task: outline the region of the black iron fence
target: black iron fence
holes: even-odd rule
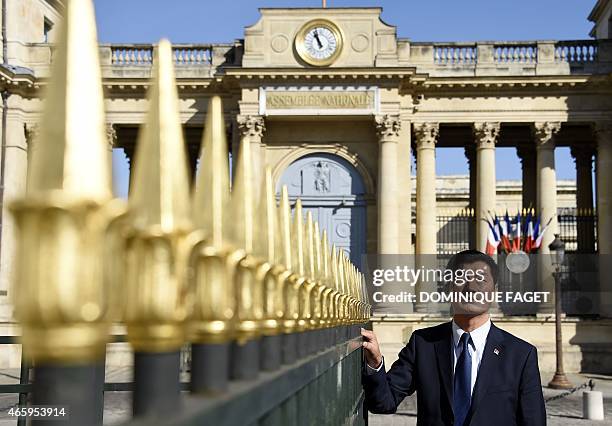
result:
[[[593,253],[597,252],[597,214],[591,209],[578,209],[573,208],[569,209],[558,209],[559,238],[566,244],[566,251],[576,253]]]
[[[465,208],[454,213],[445,213],[436,217],[437,223],[437,253],[444,258],[450,257],[454,253],[474,247],[473,237],[475,230],[475,218],[473,209],[469,208]]]
[[[560,282],[562,293],[562,312],[570,316],[585,317],[598,316],[600,303],[599,299],[601,294],[599,290],[599,260],[597,254],[567,253],[558,278]],[[497,261],[500,266],[500,274],[498,285],[500,291],[524,292],[542,291],[537,285],[540,278],[538,274],[538,255],[529,255],[530,262],[527,270],[519,274],[513,273],[505,266],[507,254],[498,255]],[[537,304],[519,302],[505,303],[500,306],[501,312],[507,315],[532,315],[537,313]]]
[[[597,219],[596,212],[592,210],[571,208],[558,210],[559,236],[566,244],[566,263],[560,276],[563,293],[562,304],[563,310],[567,315],[582,316],[597,315],[598,303],[597,299],[599,284],[598,263],[595,254],[597,250]],[[437,216],[437,228],[438,266],[443,269],[454,253],[474,247],[473,240],[475,221],[473,210],[467,208],[452,214],[445,213]],[[503,266],[507,255],[500,254],[497,261],[500,265],[499,290],[504,291],[536,291],[537,276],[537,260],[531,262],[528,270],[520,274],[514,274]],[[515,303],[501,306],[502,312],[507,315],[530,315],[536,313],[537,304]]]
[[[17,392],[28,395],[28,409],[39,410],[35,425],[53,424],[59,416],[65,424],[79,426],[103,424],[104,390],[132,390],[133,425],[260,425],[363,424],[361,378],[362,362],[360,330],[369,320],[372,310],[367,300],[364,276],[342,251],[331,245],[310,213],[303,215],[300,199],[290,208],[287,188],[283,186],[278,206],[270,168],[255,162],[249,147],[263,125],[259,116],[235,117],[241,137],[231,190],[228,145],[221,97],[211,95],[207,109],[197,176],[191,191],[180,114],[171,43],[163,39],[155,48],[145,122],[139,131],[128,203],[113,197],[106,124],[92,1],[68,0],[55,60],[51,70],[36,150],[32,150],[27,179],[27,192],[9,205],[15,221],[17,246],[14,289],[15,315],[22,329],[21,344],[28,364],[33,365],[33,380],[30,387],[27,365]],[[123,324],[134,355],[132,384],[105,386],[105,358],[112,323]],[[181,348],[190,347],[190,370],[187,382],[180,382]],[[58,412],[40,411],[40,407],[54,407]]]
[[[570,253],[581,253],[585,254],[597,252],[597,216],[594,210],[588,209],[562,208],[558,210],[559,237],[566,245],[566,251]],[[474,236],[475,220],[473,209],[465,208],[452,214],[444,213],[437,216],[437,254],[442,255],[449,255],[475,246]]]
[[[21,350],[21,354],[19,374],[19,383],[11,384],[0,384],[0,394],[18,394],[18,402],[13,408],[20,410],[26,409],[31,403],[31,397],[33,390],[33,386],[32,363],[28,361],[23,350]],[[104,382],[103,392],[122,391],[133,391],[133,382]],[[20,336],[0,336],[0,345],[20,345],[21,341]],[[119,343],[126,342],[126,335],[112,335],[109,340],[111,343]],[[27,416],[17,416],[17,426],[25,426],[27,423]],[[180,370],[183,372],[188,370],[188,365],[183,364]],[[186,390],[188,383],[184,383],[183,386]]]
[[[363,394],[359,373],[362,367],[361,341],[358,329],[345,327],[328,330],[317,337],[299,337],[300,348],[296,353],[296,360],[288,365],[286,360],[282,360],[270,371],[262,371],[257,380],[233,382],[225,392],[197,397],[189,396],[190,378],[189,346],[182,353],[186,362],[181,364],[181,374],[188,379],[180,383],[180,389],[185,394],[180,409],[170,419],[133,421],[131,425],[198,425],[202,424],[229,425],[255,424],[265,426],[338,424],[367,425],[367,415],[363,406]],[[19,383],[0,385],[0,394],[17,394],[19,398],[15,408],[22,410],[31,405],[34,386],[31,371],[33,367],[22,355]],[[105,382],[101,396],[107,392],[134,392],[134,382]],[[19,336],[0,336],[0,345],[20,344]],[[117,343],[126,342],[126,335],[113,335],[110,342]],[[17,426],[24,426],[29,423],[27,416],[18,416]]]

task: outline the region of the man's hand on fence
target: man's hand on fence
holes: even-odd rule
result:
[[[382,355],[380,351],[379,345],[375,334],[371,331],[361,328],[361,334],[365,340],[362,344],[365,351],[366,362],[372,369],[376,369],[380,368],[382,361]]]

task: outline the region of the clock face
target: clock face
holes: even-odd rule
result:
[[[306,51],[312,58],[319,60],[326,60],[333,56],[338,47],[338,41],[335,34],[328,28],[323,26],[318,26],[309,30],[305,35],[304,44]]]
[[[341,52],[343,43],[342,34],[340,30],[333,22],[323,19],[311,21],[304,25],[298,33],[295,40],[296,50],[302,60],[310,65],[319,66],[326,66],[332,64],[337,58]]]

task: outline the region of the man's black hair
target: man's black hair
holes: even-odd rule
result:
[[[494,283],[497,283],[498,277],[498,266],[493,258],[477,250],[469,249],[457,253],[452,256],[445,268],[454,271],[462,268],[465,264],[472,263],[479,261],[486,263],[489,266]]]

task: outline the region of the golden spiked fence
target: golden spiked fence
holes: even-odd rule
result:
[[[234,181],[230,192],[229,161],[221,99],[213,96],[209,102],[195,186],[190,188],[170,42],[162,40],[155,49],[146,120],[139,133],[130,195],[127,203],[112,197],[110,152],[105,135],[104,104],[92,0],[69,0],[47,90],[39,142],[33,151],[25,196],[11,205],[17,226],[18,262],[14,286],[15,314],[23,329],[22,348],[35,367],[32,404],[69,407],[69,425],[102,424],[105,351],[112,323],[125,324],[134,355],[133,424],[253,424],[360,423],[360,326],[369,320],[371,308],[367,301],[364,275],[350,262],[344,252],[332,246],[309,212],[304,219],[299,199],[291,210],[286,187],[282,189],[278,206],[270,169],[262,173],[264,181],[255,183],[248,140],[240,145]],[[191,348],[191,373],[184,396],[179,378],[179,351],[187,342]]]

